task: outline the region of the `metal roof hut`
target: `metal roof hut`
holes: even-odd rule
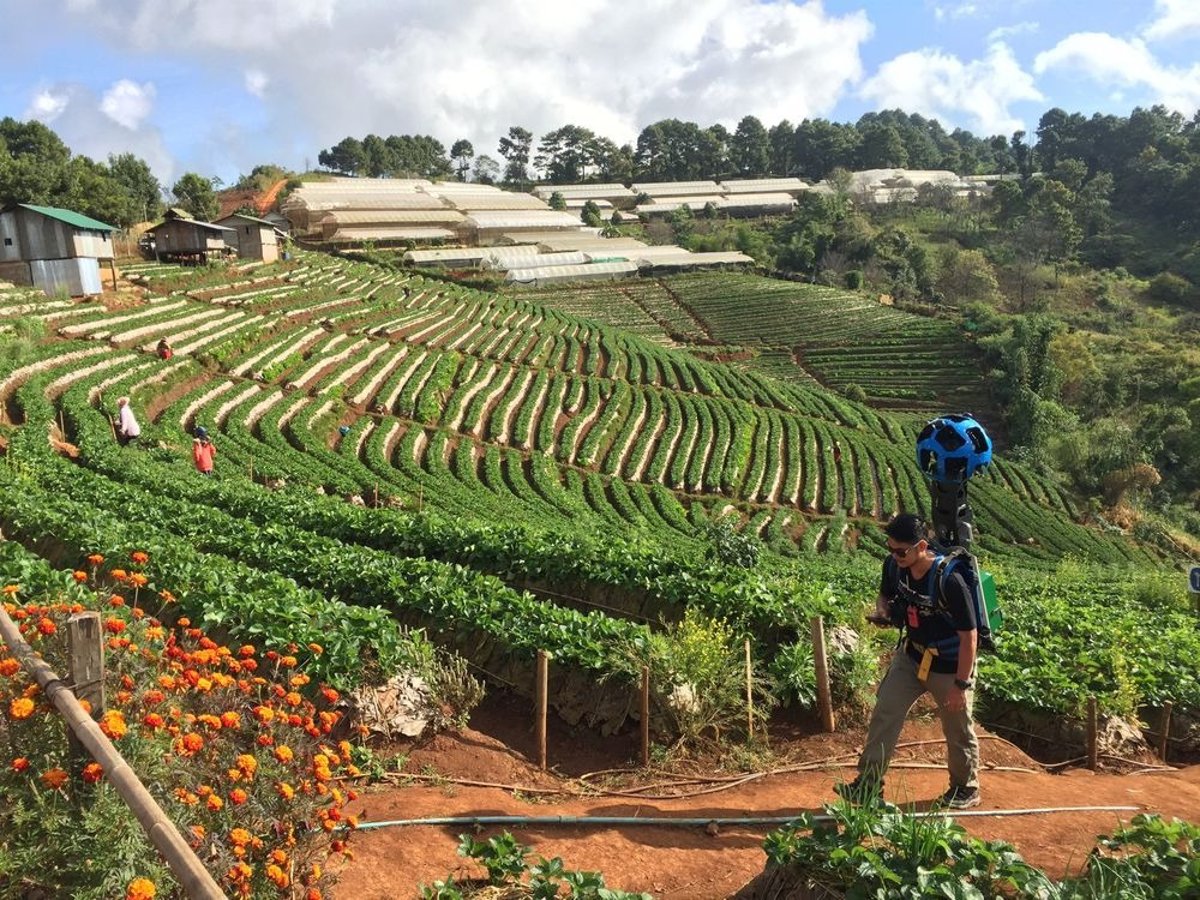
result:
[[[271,222],[245,214],[236,213],[217,220],[214,224],[229,229],[226,240],[227,245],[236,250],[240,259],[260,260],[264,262],[274,262],[280,258],[280,239],[284,234]]]
[[[0,210],[0,278],[37,287],[48,294],[64,291],[73,297],[99,293],[103,290],[99,261],[106,260],[114,288],[116,280],[112,234],[114,227],[70,210],[26,204],[15,204]]]
[[[224,256],[228,248],[225,237],[232,230],[219,225],[190,219],[169,219],[147,230],[155,238],[155,255],[157,259],[173,259],[182,261],[207,263],[211,255]]]

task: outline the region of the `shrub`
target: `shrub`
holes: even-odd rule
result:
[[[1170,272],[1162,272],[1151,280],[1147,289],[1147,297],[1156,302],[1174,305],[1185,305],[1194,297],[1194,287],[1188,280]]]

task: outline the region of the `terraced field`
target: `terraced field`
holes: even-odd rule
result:
[[[282,578],[312,595],[337,599],[342,606],[312,614],[334,631],[355,620],[344,604],[381,608],[459,648],[480,668],[510,683],[535,649],[551,649],[562,677],[593,684],[597,673],[636,676],[650,630],[694,607],[731,619],[769,643],[793,638],[814,611],[849,621],[856,607],[829,598],[869,596],[873,589],[883,521],[895,511],[923,507],[927,494],[910,452],[914,436],[909,422],[808,384],[723,365],[524,299],[474,291],[400,271],[305,252],[290,262],[237,270],[191,270],[145,265],[126,270],[147,288],[142,302],[110,309],[97,302],[71,303],[16,289],[0,291],[0,323],[36,316],[56,333],[17,364],[0,364],[0,400],[8,442],[0,476],[0,528],[33,547],[50,540],[64,554],[146,548],[209,624],[252,632],[273,616],[300,615],[270,606]],[[1095,564],[1158,563],[1153,550],[1076,524],[1070,497],[1019,465],[1002,463],[973,488],[982,546],[989,559],[1050,568],[1067,553]],[[726,514],[773,549],[753,571],[713,563],[703,526]],[[116,447],[111,421],[118,395],[129,395],[145,426],[142,450]],[[190,469],[190,431],[202,423],[218,445],[217,479],[202,479]],[[240,605],[236,585],[257,586],[260,606]],[[341,653],[353,655],[367,638],[358,630],[343,639]],[[161,337],[170,338],[177,355],[164,362],[152,350]],[[53,451],[46,432],[75,446],[70,458]]]
[[[961,333],[945,322],[898,311],[862,294],[821,286],[778,281],[756,275],[702,273],[611,285],[604,288],[556,289],[541,296],[548,305],[619,326],[626,318],[649,315],[660,330],[681,344],[745,345],[762,351],[747,365],[778,378],[802,382],[815,380],[842,393],[853,384],[863,389],[869,404],[875,408],[929,414],[964,409],[983,415],[992,408],[979,368],[979,357]]]

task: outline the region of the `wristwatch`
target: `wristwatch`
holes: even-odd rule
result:
[[[955,677],[954,685],[964,691],[972,690],[973,686],[973,680],[963,680]]]

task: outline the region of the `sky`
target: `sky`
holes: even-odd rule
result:
[[[273,163],[297,170],[316,166],[318,153],[348,136],[430,133],[447,145],[466,137],[478,153],[498,158],[497,141],[514,124],[540,134],[570,122],[622,143],[632,142],[647,124],[669,117],[734,128],[741,116],[754,114],[767,125],[816,117],[852,122],[867,111],[900,107],[985,136],[1035,130],[1042,113],[1056,105],[1070,112],[1127,114],[1137,106],[1163,104],[1190,117],[1200,108],[1200,0],[637,0],[172,0],[0,0],[0,116],[44,121],[75,151],[103,161],[110,153],[132,152],[145,159],[165,186],[188,170],[231,183],[258,164]]]

